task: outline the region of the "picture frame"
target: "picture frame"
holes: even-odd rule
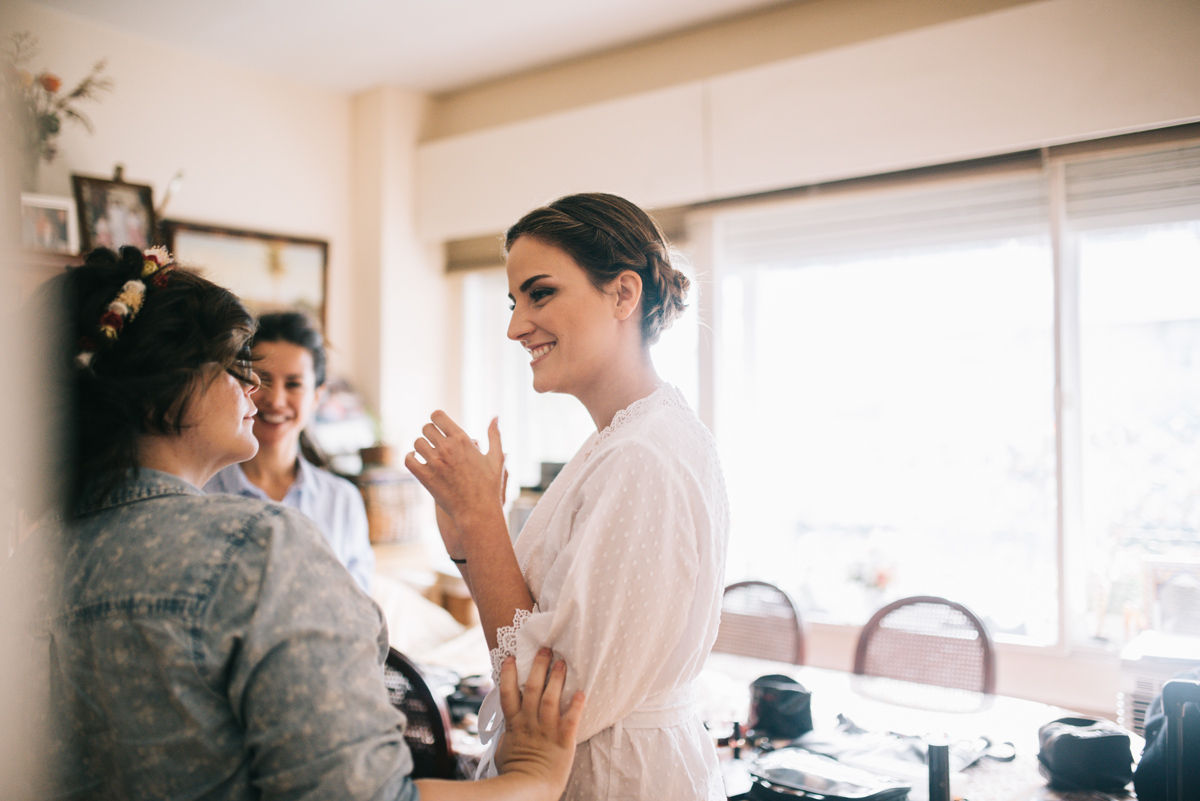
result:
[[[80,245],[84,253],[101,246],[116,249],[124,245],[130,245],[143,249],[155,244],[156,221],[151,186],[79,175],[71,175],[78,215]]]
[[[51,253],[78,254],[80,245],[75,201],[69,197],[21,193],[22,245],[27,249]]]
[[[161,227],[162,240],[177,262],[199,270],[212,281],[233,291],[256,314],[276,311],[299,310],[307,313],[324,325],[328,264],[328,242],[324,240],[174,220],[163,220]]]

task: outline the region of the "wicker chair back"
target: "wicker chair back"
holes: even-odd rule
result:
[[[855,674],[886,677],[919,683],[992,694],[995,690],[995,655],[993,643],[983,622],[967,607],[947,599],[931,596],[917,596],[898,600],[878,610],[863,628],[858,639],[854,669]]]
[[[753,657],[801,665],[805,659],[805,641],[802,621],[795,603],[788,594],[773,584],[759,581],[747,581],[730,585],[724,590],[720,625],[713,651]]]

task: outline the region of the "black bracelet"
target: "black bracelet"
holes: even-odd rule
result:
[[[467,559],[458,559],[451,557],[451,561],[456,564],[465,564],[467,563]]]

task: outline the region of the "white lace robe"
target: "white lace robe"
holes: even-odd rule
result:
[[[694,709],[694,682],[717,635],[728,528],[728,501],[713,439],[674,387],[665,386],[619,413],[608,428],[592,436],[547,490],[523,528],[514,548],[535,603],[533,614],[518,613],[513,627],[503,630],[494,665],[507,653],[515,654],[522,683],[540,646],[548,645],[569,664],[565,699],[581,688],[587,695],[574,766],[564,799],[649,799],[687,801],[725,798],[713,744]],[[480,724],[497,726],[495,698],[483,710]]]

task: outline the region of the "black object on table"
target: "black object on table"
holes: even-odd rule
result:
[[[747,798],[757,801],[790,801],[797,798],[819,798],[825,801],[898,801],[907,797],[912,785],[838,762],[831,758],[794,747],[786,747],[764,754],[748,764],[752,785]]]
[[[948,743],[936,743],[930,742],[927,748],[928,779],[929,785],[929,801],[951,801],[949,752],[950,748]]]
[[[1171,801],[1180,801],[1195,797],[1200,791],[1200,787],[1186,785],[1189,778],[1187,771],[1189,753],[1193,761],[1200,750],[1200,743],[1185,743],[1185,716],[1195,716],[1200,700],[1200,681],[1178,679],[1166,682],[1162,691],[1163,705],[1167,720],[1166,750],[1168,755],[1167,764],[1167,798]]]

